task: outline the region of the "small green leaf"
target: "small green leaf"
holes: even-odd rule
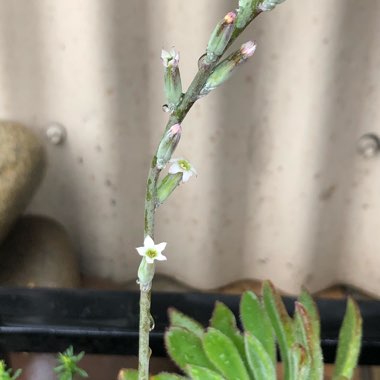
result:
[[[214,369],[214,367],[209,360],[204,351],[201,339],[194,333],[182,327],[171,327],[165,334],[165,344],[168,353],[174,362],[186,373],[187,364],[194,365],[200,365],[198,366]]]
[[[189,378],[185,377],[174,374],[163,372],[159,374],[158,374],[149,378],[152,380],[185,380]]]
[[[249,380],[249,376],[239,352],[231,339],[217,329],[210,327],[207,331],[203,338],[203,344],[206,354],[210,360],[223,375],[228,380]]]
[[[270,281],[263,281],[263,299],[265,308],[274,330],[277,338],[284,367],[284,380],[293,380],[290,376],[290,366],[291,358],[290,349],[295,342],[295,338],[293,332],[292,320],[288,314],[280,296],[275,289],[273,285]]]
[[[138,371],[133,369],[121,369],[118,374],[118,380],[138,380]]]
[[[276,369],[272,359],[269,355],[266,349],[263,345],[255,336],[248,332],[245,335],[245,345],[246,353],[251,370],[254,376],[255,380],[276,380]]]
[[[248,291],[243,293],[240,304],[240,317],[245,331],[249,332],[259,340],[266,350],[274,365],[276,364],[276,350],[274,332],[266,311],[259,299],[253,292]]]
[[[204,329],[202,325],[193,319],[191,318],[179,311],[174,308],[169,308],[168,312],[170,324],[171,326],[180,327],[184,328],[192,332],[200,338],[202,338],[202,337],[204,333]]]
[[[192,365],[193,366],[188,366],[188,371],[190,375],[192,380],[224,380],[224,377],[223,377],[219,374],[218,373],[206,368]]]
[[[333,380],[337,380],[344,377],[351,379],[353,375],[353,371],[357,364],[361,346],[362,328],[362,320],[359,308],[355,301],[351,298],[348,298],[346,311],[342,325],[339,334],[339,339]]]
[[[248,363],[246,360],[245,350],[243,337],[240,331],[237,327],[236,323],[236,319],[232,311],[224,304],[218,301],[217,301],[214,309],[210,323],[210,326],[220,331],[230,339],[235,345],[238,350],[240,355],[248,367]]]
[[[310,360],[310,371],[308,379],[311,380],[323,380],[323,369],[324,371],[322,353],[320,345],[319,330],[306,309],[300,302],[296,302],[295,307],[295,318],[294,323],[295,333],[297,340],[306,350],[306,352]],[[317,332],[313,329],[317,328]]]

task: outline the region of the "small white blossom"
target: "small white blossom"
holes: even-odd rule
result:
[[[171,174],[182,173],[182,180],[183,182],[187,182],[193,174],[197,175],[197,173],[194,167],[186,160],[182,158],[175,158],[177,159],[172,159],[168,162],[172,163],[171,167],[169,169],[169,173]]]
[[[136,250],[138,251],[139,255],[145,257],[147,263],[151,264],[155,261],[153,260],[163,261],[167,260],[167,257],[162,254],[162,252],[166,247],[167,243],[165,242],[160,243],[156,245],[153,240],[149,235],[147,235],[144,240],[144,246],[142,247],[137,247]]]
[[[175,67],[177,67],[178,66],[180,57],[178,52],[173,48],[170,51],[170,52],[163,50],[162,49],[161,55],[161,59],[163,64],[166,68],[170,66]]]

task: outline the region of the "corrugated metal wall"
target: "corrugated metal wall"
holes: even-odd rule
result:
[[[156,239],[168,242],[168,263],[159,264],[157,270],[199,288],[212,288],[242,278],[271,279],[281,288],[295,293],[303,283],[313,291],[341,281],[380,295],[380,240],[377,236],[380,229],[380,157],[364,158],[357,150],[358,139],[365,133],[380,133],[380,2],[376,0],[302,0],[288,0],[273,12],[262,15],[244,34],[240,42],[254,38],[259,46],[255,55],[230,82],[197,103],[183,124],[183,138],[177,153],[191,160],[200,176],[180,188],[158,214]],[[187,86],[195,73],[197,60],[204,50],[209,34],[217,21],[236,5],[237,1],[207,0],[112,1],[90,0],[0,0],[0,118],[22,121],[44,138],[49,162],[47,175],[29,210],[55,217],[68,228],[80,255],[84,272],[123,281],[134,278],[139,260],[134,247],[142,244],[144,187],[150,158],[167,118],[163,112],[162,67],[159,58],[161,48],[175,46],[180,51],[183,83]],[[45,137],[45,129],[54,121],[66,127],[67,139],[63,145],[52,145]]]

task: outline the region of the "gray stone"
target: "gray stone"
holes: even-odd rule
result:
[[[39,216],[23,216],[14,225],[11,231],[3,243],[0,247],[0,284],[10,286],[47,287],[64,287],[68,288],[80,286],[80,278],[78,261],[69,238],[64,228],[58,223],[50,218]]]
[[[0,121],[0,242],[3,240],[12,224],[24,210],[34,193],[43,176],[45,165],[45,158],[43,149],[41,144],[34,134],[28,129],[20,124],[4,121]]]

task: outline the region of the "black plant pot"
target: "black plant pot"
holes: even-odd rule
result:
[[[139,293],[133,292],[86,290],[6,288],[0,288],[0,349],[2,353],[13,352],[56,352],[65,350],[71,344],[78,350],[83,350],[87,353],[106,354],[136,355],[138,351],[138,308]],[[151,347],[155,356],[165,356],[163,337],[165,329],[168,325],[167,310],[171,306],[193,317],[207,326],[216,300],[220,300],[230,307],[237,317],[240,297],[231,295],[196,293],[154,293],[152,300],[152,314],[155,321],[155,327],[151,334]],[[360,365],[380,365],[380,301],[358,301],[363,318],[363,338]],[[330,363],[334,361],[339,330],[345,310],[346,304],[344,300],[330,300],[322,299],[316,301],[321,315],[322,333],[322,346],[325,362]],[[294,299],[284,298],[289,312],[293,312]]]

